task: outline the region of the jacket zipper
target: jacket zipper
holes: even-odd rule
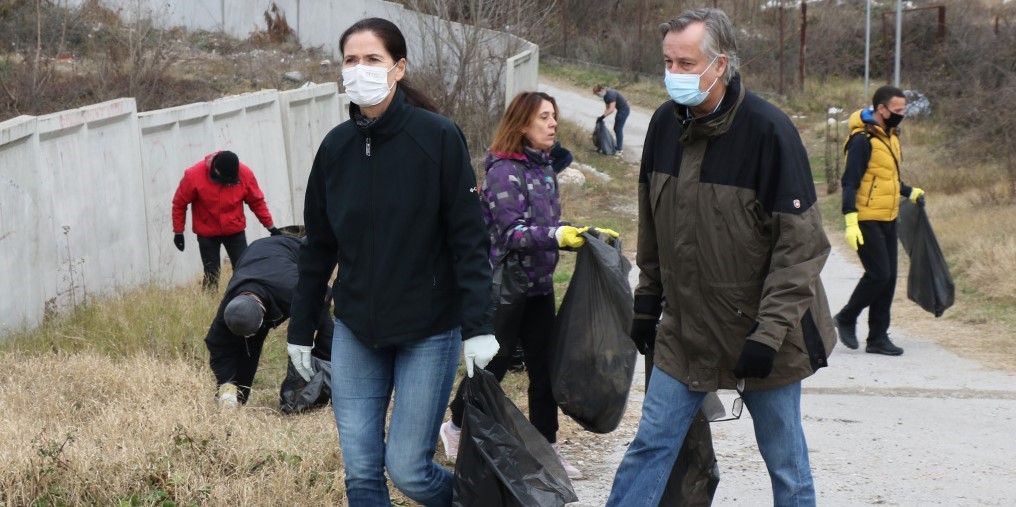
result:
[[[372,158],[369,165],[368,163],[370,174],[369,178],[370,186],[368,190],[370,196],[369,215],[370,237],[369,250],[370,250],[368,258],[372,264],[369,270],[368,301],[368,318],[370,333],[372,338],[376,335],[374,313],[374,292],[371,288],[373,287],[375,241],[374,190],[374,182],[375,170]],[[369,133],[366,138],[366,157],[371,158],[371,138]]]

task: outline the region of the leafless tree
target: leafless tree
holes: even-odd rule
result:
[[[525,0],[403,0],[403,4],[411,9],[431,16],[421,16],[420,37],[424,45],[421,51],[429,56],[412,74],[415,83],[423,88],[435,98],[444,113],[455,119],[465,132],[474,155],[481,153],[490,141],[505,104],[505,60],[526,49],[528,42],[539,43],[550,35],[542,32],[555,7],[555,1]],[[517,38],[506,38],[500,31],[515,34]]]

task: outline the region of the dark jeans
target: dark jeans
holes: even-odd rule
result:
[[[208,237],[198,236],[198,245],[204,268],[204,279],[202,285],[207,289],[214,289],[218,287],[218,283],[220,271],[220,257],[221,247],[224,246],[234,268],[240,256],[247,246],[245,231],[233,235]]]
[[[859,245],[857,252],[865,272],[855,288],[847,304],[839,313],[840,319],[846,323],[855,322],[863,308],[868,307],[869,340],[880,338],[886,334],[889,328],[891,308],[896,284],[898,268],[898,238],[896,221],[879,221],[867,220],[858,222],[863,238],[864,244]]]
[[[495,334],[500,346],[499,353],[486,367],[499,381],[503,379],[512,362],[512,354],[517,344],[521,343],[529,380],[528,394],[529,404],[529,420],[540,433],[551,443],[556,443],[556,433],[558,429],[558,408],[553,395],[549,367],[549,360],[554,344],[554,328],[555,305],[553,294],[525,298],[522,321],[513,323],[500,322],[495,314]],[[450,405],[453,423],[457,426],[462,427],[464,404],[463,395],[465,383],[461,383]]]
[[[621,151],[623,147],[623,129],[630,111],[628,108],[623,110],[617,110],[615,114],[614,125],[613,129],[616,137],[616,151]]]

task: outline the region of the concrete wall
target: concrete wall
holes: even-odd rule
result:
[[[254,171],[277,226],[302,223],[305,184],[318,145],[329,130],[346,119],[349,101],[334,82],[283,92],[272,90],[138,114],[134,99],[122,99],[39,117],[22,116],[0,123],[0,279],[5,290],[0,291],[0,337],[15,328],[39,324],[49,307],[55,310],[80,302],[86,296],[127,288],[149,281],[178,283],[196,280],[202,272],[195,236],[190,231],[191,214],[189,209],[185,252],[179,253],[172,244],[171,201],[184,170],[215,150],[231,149]],[[321,45],[335,54],[338,36],[355,21],[372,15],[393,20],[404,32],[411,50],[411,69],[439,57],[426,49],[435,40],[423,27],[438,20],[379,0],[276,0],[305,45]],[[126,19],[151,18],[163,26],[184,26],[190,29],[221,30],[241,38],[264,24],[263,15],[271,0],[105,0]],[[489,71],[506,85],[506,97],[537,87],[538,54],[536,46],[510,35],[484,31],[489,54],[523,48],[501,68]],[[248,242],[268,234],[248,210]],[[448,34],[465,34],[466,27],[451,25]]]
[[[40,155],[37,127],[38,118],[21,116],[16,118],[0,123],[0,211],[0,277],[3,281],[0,293],[0,336],[5,327],[35,322],[41,317],[48,291],[41,277],[42,272],[52,268],[56,263],[53,246],[57,244],[41,225],[44,217],[49,214],[47,194],[39,189]],[[49,241],[40,240],[44,233]]]
[[[346,95],[339,95],[335,82],[280,93],[280,105],[286,151],[289,167],[293,223],[304,224],[303,215],[304,197],[310,170],[319,145],[324,136],[336,125],[348,119],[348,99]]]
[[[280,93],[273,90],[138,114],[133,99],[122,99],[39,117],[23,116],[0,123],[0,280],[5,282],[0,295],[0,337],[12,328],[40,323],[48,306],[56,311],[82,301],[86,293],[94,295],[151,281],[178,283],[196,280],[202,272],[195,236],[190,231],[191,212],[188,208],[185,253],[178,252],[172,242],[171,202],[184,170],[215,150],[232,149],[255,173],[277,226],[302,223],[303,192],[314,152],[327,131],[346,118],[340,107],[348,104],[333,83]],[[267,231],[247,210],[247,241],[266,236]]]

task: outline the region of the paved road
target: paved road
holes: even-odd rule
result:
[[[977,363],[959,357],[907,329],[892,329],[895,342],[907,350],[901,357],[877,356],[837,345],[828,366],[803,382],[802,410],[820,506],[1016,506],[1016,376],[987,369]],[[750,416],[746,410],[742,420],[713,424],[714,443],[721,468],[721,480],[713,505],[771,506],[771,488],[754,440]],[[834,236],[834,249],[822,274],[833,312],[843,306],[862,272]],[[563,117],[590,127],[602,110],[602,102],[592,94],[543,83],[539,87],[556,98]],[[613,478],[609,473],[574,482],[582,506],[603,506]],[[633,110],[626,126],[625,158],[638,161],[650,112]],[[599,459],[616,468],[624,449],[605,452]],[[641,386],[635,386],[628,409],[637,413],[641,410]],[[859,323],[858,336],[866,336],[865,324]],[[722,396],[728,405],[732,396]]]

